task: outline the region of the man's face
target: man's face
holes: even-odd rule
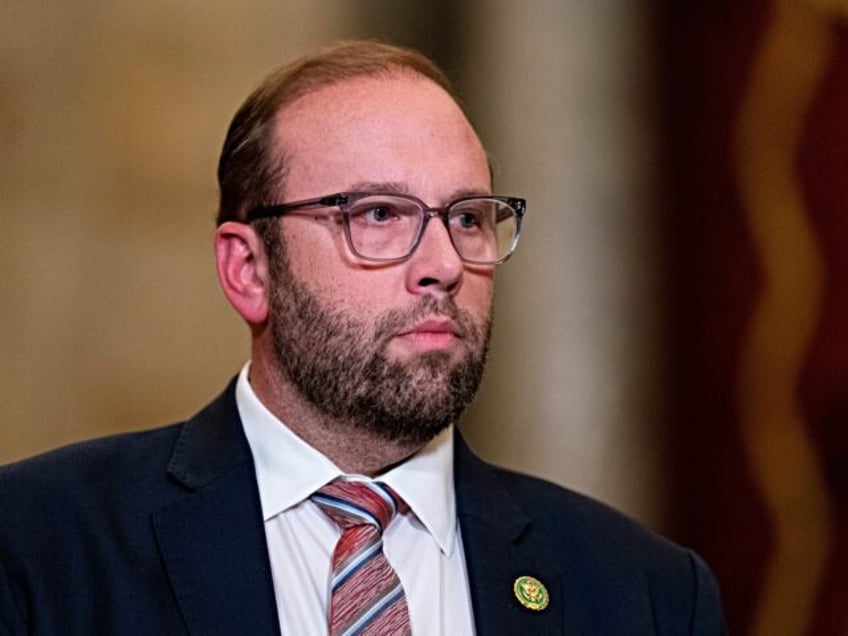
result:
[[[316,408],[334,419],[370,431],[385,439],[421,444],[457,417],[474,395],[481,379],[489,333],[493,278],[493,268],[463,265],[451,243],[445,227],[437,218],[430,222],[415,253],[402,263],[380,264],[364,261],[349,253],[338,217],[319,214],[286,216],[280,223],[283,240],[282,254],[271,259],[270,324],[279,369]],[[353,80],[311,93],[283,111],[277,138],[289,157],[284,200],[293,201],[345,191],[373,190],[407,192],[434,206],[442,206],[461,194],[490,193],[490,177],[484,149],[459,109],[445,92],[429,81],[412,77]]]

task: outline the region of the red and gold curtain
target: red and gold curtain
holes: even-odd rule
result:
[[[762,636],[848,634],[848,3],[844,0],[722,0],[706,3],[666,3],[662,54],[666,91],[669,272],[673,280],[673,363],[677,400],[670,433],[677,465],[675,533],[703,553],[719,578],[732,633]]]

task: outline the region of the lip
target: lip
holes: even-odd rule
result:
[[[420,353],[434,351],[444,351],[453,350],[458,344],[463,335],[457,324],[448,318],[430,318],[416,323],[397,332],[395,339],[407,351]]]
[[[449,319],[429,319],[417,323],[399,332],[397,336],[410,336],[432,334],[437,334],[452,335],[456,337],[461,337],[461,334],[455,323]]]

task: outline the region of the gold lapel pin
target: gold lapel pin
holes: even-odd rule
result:
[[[517,578],[514,583],[513,588],[515,596],[520,603],[526,608],[536,611],[544,610],[548,605],[550,598],[547,590],[543,584],[537,579],[531,576],[524,575]]]

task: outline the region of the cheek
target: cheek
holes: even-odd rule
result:
[[[314,281],[316,292],[328,306],[345,313],[362,322],[370,322],[378,317],[384,312],[398,307],[401,303],[397,290],[397,285],[393,286],[391,281],[385,280],[371,272],[358,272],[354,275],[344,271],[335,271]]]
[[[481,273],[465,272],[463,284],[456,299],[457,304],[459,308],[468,311],[482,319],[486,318],[490,315],[493,300],[494,282],[492,273],[488,272]]]
[[[321,287],[332,287],[343,269],[349,266],[349,257],[343,232],[332,220],[324,221],[292,217],[285,220],[283,227],[284,244],[291,272],[297,279],[308,284],[310,288]]]
[[[337,216],[331,215],[323,216],[293,215],[283,218],[282,223],[282,234],[291,254],[303,260],[333,259],[345,261],[349,259],[343,227],[341,221]]]
[[[395,308],[404,303],[398,291],[403,289],[403,276],[401,271],[391,268],[363,268],[361,264],[350,262],[346,252],[341,257],[331,242],[304,241],[290,252],[289,264],[292,275],[312,293],[326,310],[347,315],[356,320],[366,323],[374,322],[384,311]]]

